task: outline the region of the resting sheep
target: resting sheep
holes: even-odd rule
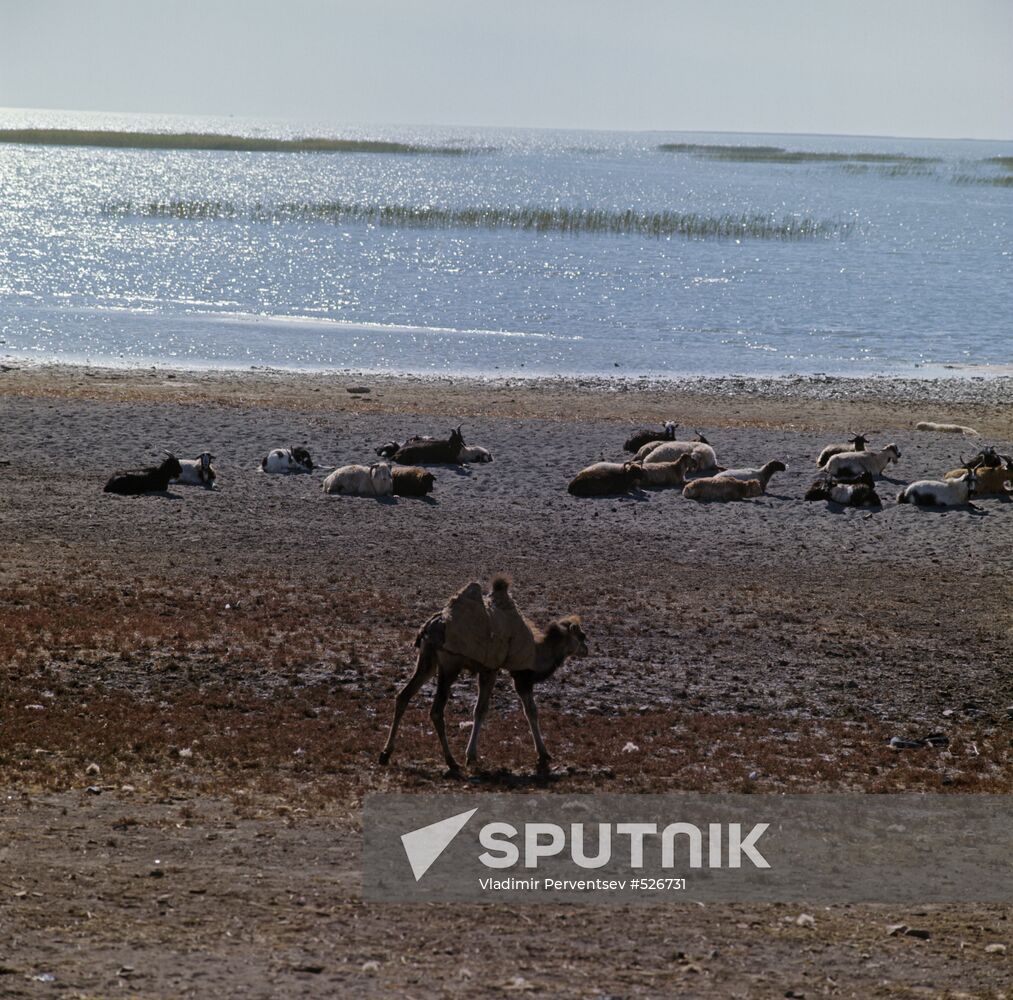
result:
[[[673,441],[655,445],[647,445],[638,452],[636,460],[642,462],[646,465],[677,461],[684,454],[690,454],[693,458],[695,471],[717,470],[717,462],[716,455],[712,447],[707,442],[691,441]]]
[[[581,470],[569,484],[568,491],[572,496],[589,497],[623,494],[639,486],[644,474],[642,467],[632,462],[622,463],[598,462]]]
[[[779,460],[773,460],[768,462],[761,468],[726,469],[718,473],[714,478],[727,479],[734,479],[744,481],[755,480],[759,481],[764,492],[765,492],[771,477],[777,472],[787,471],[787,466]]]
[[[846,442],[827,445],[822,450],[818,458],[816,463],[818,467],[824,467],[829,459],[833,456],[840,453],[855,452],[861,452],[865,451],[865,445],[869,443],[867,438],[864,435],[860,434]]]
[[[385,463],[377,463],[368,467],[360,465],[349,465],[338,468],[329,474],[323,482],[322,488],[325,493],[352,496],[367,496],[378,497],[391,495],[393,491],[393,482],[390,466]]]
[[[667,420],[660,431],[658,429],[640,428],[629,437],[624,444],[624,451],[636,453],[644,446],[650,443],[659,443],[665,441],[674,440],[678,424]]]
[[[661,488],[669,486],[681,486],[685,484],[687,473],[694,469],[694,460],[692,455],[687,453],[682,455],[677,461],[645,465],[638,465],[642,472],[640,486]]]
[[[864,473],[868,472],[875,476],[881,476],[888,464],[898,461],[902,453],[893,442],[879,451],[842,453],[832,456],[827,462],[826,471],[833,479],[855,480],[860,478]]]
[[[875,490],[873,476],[867,472],[859,481],[852,483],[841,483],[831,479],[816,480],[803,497],[807,501],[826,500],[843,506],[862,507],[881,507],[882,503]]]
[[[683,496],[689,499],[701,501],[732,501],[761,496],[763,492],[763,488],[758,480],[754,479],[746,481],[709,477],[696,479],[686,485],[683,491]]]
[[[913,504],[921,506],[951,507],[968,505],[975,509],[969,500],[975,493],[977,477],[973,470],[967,470],[960,479],[945,481],[922,480],[909,484],[897,494],[897,504]]]
[[[104,492],[122,495],[139,495],[156,492],[167,492],[170,481],[179,478],[181,471],[180,461],[170,453],[166,452],[166,457],[159,466],[138,470],[119,472],[113,475],[104,486]]]
[[[433,491],[435,476],[427,470],[420,467],[391,467],[392,483],[392,490],[394,495],[420,497],[425,496]]]
[[[383,766],[390,762],[400,721],[413,695],[435,674],[436,690],[430,714],[451,774],[459,774],[460,768],[450,749],[443,715],[453,685],[462,672],[477,673],[479,689],[465,758],[470,766],[478,761],[478,739],[499,671],[509,671],[529,725],[538,756],[538,770],[547,771],[551,758],[541,737],[533,691],[534,685],[551,677],[569,657],[585,657],[588,653],[587,641],[578,617],[570,616],[553,622],[543,631],[532,627],[514,605],[506,578],[496,578],[490,594],[485,596],[479,583],[470,584],[449,600],[447,607],[421,626],[415,640],[418,653],[415,672],[397,695],[388,738],[378,760]]]
[[[215,456],[203,451],[196,459],[186,459],[180,460],[181,471],[178,481],[183,484],[204,486],[209,489],[213,489],[217,474],[215,469],[210,465]]]
[[[948,433],[961,434],[969,436],[980,436],[979,432],[972,428],[961,425],[954,424],[938,423],[925,421],[917,423],[915,429],[919,431],[929,431],[941,433]]]
[[[269,452],[261,461],[261,470],[267,473],[286,474],[311,473],[314,467],[309,451],[301,446],[287,449],[275,449]]]

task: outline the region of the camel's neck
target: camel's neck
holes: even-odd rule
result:
[[[535,671],[540,680],[549,677],[563,664],[567,655],[563,644],[557,641],[543,638],[535,644]]]

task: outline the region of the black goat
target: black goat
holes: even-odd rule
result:
[[[122,495],[140,495],[148,493],[167,491],[170,481],[178,478],[181,474],[181,465],[176,457],[167,452],[167,456],[160,466],[115,473],[105,485],[104,492]]]
[[[411,439],[398,449],[392,457],[395,462],[406,465],[442,464],[462,464],[461,453],[465,445],[460,426],[452,430],[448,439]]]

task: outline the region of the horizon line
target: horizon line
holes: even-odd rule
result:
[[[347,128],[422,128],[501,129],[507,131],[566,132],[583,132],[617,134],[784,136],[823,138],[886,139],[936,141],[1013,143],[1013,137],[1006,138],[946,135],[921,135],[890,133],[775,130],[700,128],[637,128],[525,125],[469,124],[458,122],[355,121],[348,120],[339,124]],[[266,120],[293,124],[314,121],[322,124],[326,119],[318,118],[314,119],[267,114],[260,115],[243,113],[163,111],[127,111],[114,109],[10,106],[2,105],[0,112],[28,112],[37,111],[50,113],[143,116],[155,115],[178,118],[213,118],[246,121]]]

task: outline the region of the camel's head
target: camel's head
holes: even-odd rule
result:
[[[559,651],[564,659],[568,657],[584,657],[588,655],[587,638],[581,626],[579,616],[568,616],[551,624],[546,632],[546,639],[559,645]]]

